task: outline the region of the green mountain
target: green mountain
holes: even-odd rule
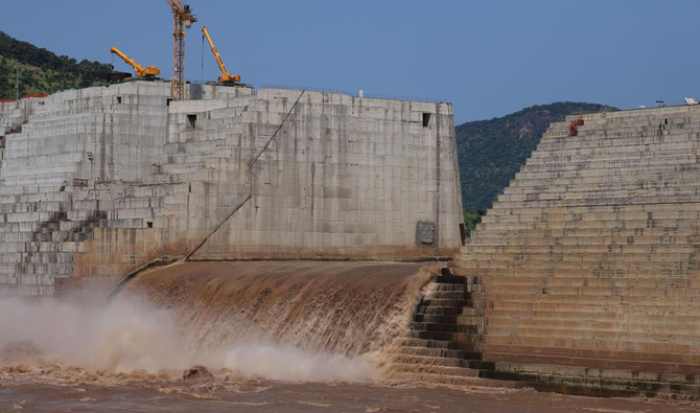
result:
[[[16,95],[16,86],[17,74],[19,69],[20,96],[32,93],[53,93],[65,89],[86,87],[108,83],[114,74],[113,66],[94,61],[83,60],[79,62],[67,56],[59,56],[45,49],[34,46],[30,43],[17,40],[0,31],[0,99],[14,99]]]
[[[614,111],[619,109],[610,106],[586,103],[566,102],[559,102],[554,104],[532,106],[505,116],[488,120],[468,122],[456,127],[456,133],[464,210],[469,211],[468,223],[473,220],[476,212],[488,209],[497,196],[508,184],[536,147],[550,123],[563,120],[565,116],[573,114]]]

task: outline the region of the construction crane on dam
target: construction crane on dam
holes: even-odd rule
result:
[[[220,72],[220,75],[218,79],[218,83],[223,85],[227,85],[231,86],[240,84],[240,75],[230,73],[227,69],[223,60],[206,26],[202,26],[201,30],[203,37],[207,40],[212,54],[216,62]]]
[[[173,59],[174,63],[173,68],[173,76],[171,82],[171,97],[176,100],[181,100],[185,98],[185,85],[184,66],[185,44],[185,30],[190,28],[197,20],[190,9],[189,5],[183,5],[182,0],[166,0],[171,9],[173,17]]]
[[[157,78],[160,74],[160,69],[155,66],[143,66],[135,60],[117,48],[113,46],[110,50],[111,53],[116,55],[122,59],[125,63],[131,66],[136,74],[139,78],[151,80]]]

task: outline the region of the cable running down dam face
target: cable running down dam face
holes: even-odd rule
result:
[[[135,81],[124,84],[60,92],[45,98],[27,98],[18,105],[1,105],[0,130],[4,145],[0,171],[4,226],[0,230],[8,240],[2,253],[1,288],[9,294],[46,295],[99,278],[119,278],[143,264],[163,255],[182,257],[195,250],[190,260],[282,259],[370,259],[399,260],[451,256],[462,244],[460,228],[462,216],[451,104],[403,101],[352,96],[340,93],[193,85],[185,101],[170,101],[168,83]]]
[[[382,374],[393,339],[406,332],[421,289],[431,277],[419,262],[452,256],[462,246],[462,212],[451,104],[381,99],[327,92],[192,85],[183,100],[173,101],[166,82],[133,81],[124,84],[68,91],[0,106],[0,135],[4,144],[0,165],[0,236],[5,241],[0,252],[0,293],[4,298],[0,326],[4,330],[0,351],[7,363],[27,361],[30,373],[51,370],[50,379],[63,380],[73,367],[114,379],[119,374],[178,374],[197,364],[213,369],[225,368],[245,376],[287,380],[334,380],[373,381]],[[102,300],[126,275],[136,273],[109,302]],[[176,263],[162,267],[146,268],[156,261]],[[54,314],[62,320],[62,330],[51,323]],[[35,301],[15,298],[39,296]]]

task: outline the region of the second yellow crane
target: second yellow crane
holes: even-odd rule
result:
[[[160,68],[153,66],[143,66],[120,50],[113,46],[110,51],[120,57],[126,63],[132,67],[139,78],[150,79],[154,79],[160,75]]]
[[[218,81],[220,84],[227,85],[240,85],[240,75],[230,73],[227,69],[219,52],[206,26],[203,26],[201,29],[203,37],[206,39],[210,47],[212,55],[213,55],[217,63],[220,73]]]

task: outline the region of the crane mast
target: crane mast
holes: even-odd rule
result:
[[[110,50],[111,53],[115,54],[123,60],[127,64],[131,66],[134,70],[137,76],[141,78],[154,78],[160,75],[160,69],[154,66],[147,66],[145,67],[141,65],[136,61],[117,48],[113,46]]]
[[[176,100],[181,100],[185,98],[184,53],[185,55],[185,29],[190,28],[193,23],[197,21],[196,17],[192,13],[190,7],[182,4],[181,0],[167,0],[172,12],[173,16],[173,77],[171,81],[171,97]]]
[[[219,69],[220,73],[219,79],[219,83],[224,84],[238,84],[240,81],[240,75],[236,74],[232,74],[228,71],[222,58],[206,26],[203,26],[201,29],[203,35],[206,39],[209,45],[212,54],[215,59]]]

